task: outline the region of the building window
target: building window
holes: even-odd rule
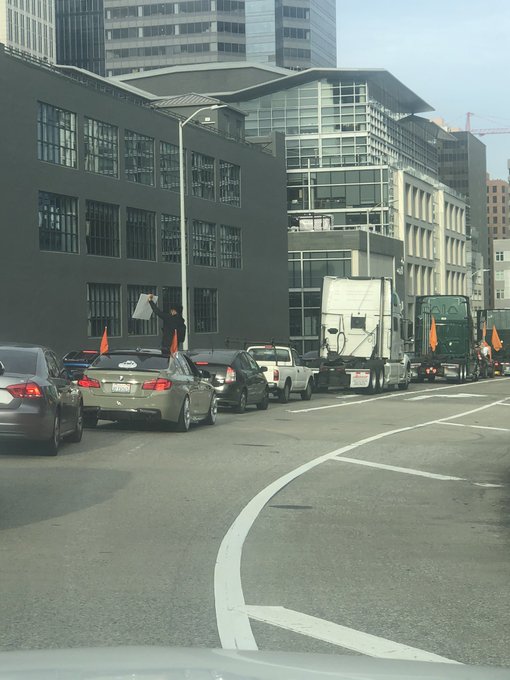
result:
[[[156,260],[155,225],[155,213],[139,209],[127,207],[127,214],[126,229],[127,235],[127,257],[131,259],[150,260]]]
[[[118,127],[91,118],[85,117],[84,128],[85,156],[85,170],[89,172],[100,174],[116,178],[118,177]]]
[[[193,264],[197,265],[213,267],[217,267],[216,242],[216,225],[212,223],[195,220],[193,222],[193,235],[192,246]]]
[[[179,147],[173,144],[161,141],[160,144],[160,177],[161,187],[167,189],[178,192],[180,187],[179,154]]]
[[[161,220],[160,224],[161,228],[161,238],[162,260],[166,262],[181,263],[180,217],[167,214],[161,214]]]
[[[226,268],[240,269],[242,265],[241,232],[241,228],[223,225],[222,225],[220,227],[220,266]]]
[[[504,252],[502,251],[496,251],[495,256],[495,261],[504,261]]]
[[[240,166],[220,160],[219,164],[220,170],[220,183],[219,187],[220,191],[220,202],[240,208],[241,201]]]
[[[95,255],[111,257],[119,257],[120,244],[119,225],[119,206],[101,202],[87,200],[85,220],[86,224],[86,235],[87,253],[90,255]]]
[[[101,337],[106,327],[109,338],[121,335],[120,292],[120,285],[114,284],[88,283],[87,288],[88,314],[88,337]]]
[[[192,152],[192,191],[194,196],[210,200],[215,200],[215,183],[214,158],[197,152]]]
[[[495,273],[495,280],[504,280],[504,270],[496,270]]]
[[[496,299],[504,299],[505,297],[504,293],[504,289],[497,289],[496,292]]]
[[[126,129],[125,134],[125,175],[127,180],[141,184],[154,186],[154,139]]]
[[[73,253],[78,253],[78,198],[40,191],[38,207],[39,237],[40,250]]]
[[[181,287],[174,286],[162,287],[162,310],[168,310],[171,304],[182,304],[182,291]]]
[[[194,288],[194,324],[196,333],[214,333],[218,332],[217,315],[217,290],[206,288]]]
[[[140,294],[156,290],[155,285],[127,285],[127,303],[128,325],[128,335],[158,335],[158,318],[154,313],[149,320],[133,319],[132,316],[138,301]]]
[[[75,168],[77,163],[76,120],[76,114],[38,101],[37,139],[38,143],[38,159],[44,161],[69,167]]]

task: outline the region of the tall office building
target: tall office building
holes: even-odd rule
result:
[[[112,76],[178,65],[233,61],[253,61],[298,70],[314,67],[334,67],[336,63],[336,17],[335,0],[293,0],[290,5],[284,0],[207,0],[152,3],[148,0],[104,0],[105,12],[106,74]]]
[[[488,247],[489,257],[488,264],[490,280],[489,289],[489,304],[491,308],[501,304],[501,299],[510,298],[510,288],[505,291],[505,278],[502,264],[496,264],[495,260],[499,263],[503,262],[502,253],[507,251],[494,246],[496,241],[506,240],[510,238],[510,185],[506,180],[492,179],[487,175],[487,211],[488,233]]]
[[[55,62],[55,37],[54,4],[53,0],[19,0],[0,0],[0,42],[7,46],[24,51],[32,56],[52,63]]]
[[[104,5],[103,0],[55,0],[56,44],[57,60],[58,64],[73,65],[101,75],[105,75],[104,13]]]
[[[439,147],[439,174],[442,181],[466,197],[468,205],[466,228],[469,250],[471,254],[468,258],[468,293],[472,298],[474,309],[486,308],[488,301],[489,279],[487,270],[489,261],[486,204],[486,146],[470,132],[449,130],[452,139],[441,141]]]
[[[302,0],[289,4],[283,0],[246,0],[246,42],[247,60],[261,62],[271,65],[300,70],[312,67],[336,67],[336,7],[335,0]]]

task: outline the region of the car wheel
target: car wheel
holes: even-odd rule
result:
[[[377,392],[378,382],[378,378],[376,373],[374,370],[370,370],[369,384],[367,388],[365,388],[367,393],[370,394],[374,394]]]
[[[186,396],[183,402],[180,413],[178,421],[176,425],[176,430],[179,432],[188,432],[190,428],[191,420],[190,405],[190,401],[188,396]]]
[[[289,381],[286,381],[284,388],[279,391],[279,401],[284,404],[288,403],[290,396],[291,385]]]
[[[401,390],[407,390],[411,381],[411,370],[410,366],[407,366],[405,380],[405,382],[401,383],[398,384],[398,389]]]
[[[55,414],[54,421],[53,430],[50,439],[44,442],[43,449],[44,455],[51,456],[56,456],[58,452],[61,437],[60,430],[60,415],[58,412]]]
[[[305,401],[307,401],[311,400],[313,391],[312,381],[309,381],[305,390],[300,393],[301,399]]]
[[[240,414],[245,412],[247,404],[247,395],[246,390],[242,390],[237,404],[234,408],[235,412]]]
[[[215,395],[213,395],[210,405],[208,414],[204,421],[205,425],[215,425],[217,417],[218,407],[217,399]]]
[[[269,394],[268,390],[266,390],[263,398],[256,406],[258,410],[266,410],[268,409],[269,401]]]
[[[98,418],[96,415],[84,414],[83,417],[83,423],[85,428],[87,428],[91,429],[96,427],[98,423]]]
[[[70,442],[78,443],[82,440],[84,422],[83,415],[83,405],[84,404],[80,403],[77,410],[76,423],[74,430],[68,438]]]

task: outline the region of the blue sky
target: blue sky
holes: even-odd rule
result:
[[[364,0],[357,2],[337,0],[338,50],[338,65],[344,67],[364,67],[385,68],[436,109],[430,117],[441,116],[451,125],[464,129],[466,112],[470,111],[476,114],[472,119],[472,128],[510,127],[510,1],[496,0],[491,2],[470,0]],[[492,177],[507,179],[507,161],[510,157],[510,134],[479,137],[487,147],[487,167]]]

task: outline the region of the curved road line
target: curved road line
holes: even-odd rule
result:
[[[316,458],[298,467],[279,478],[259,492],[243,509],[230,527],[223,539],[218,552],[214,574],[214,591],[217,626],[222,648],[227,649],[258,650],[257,644],[251,628],[248,614],[242,609],[246,607],[241,578],[241,564],[243,545],[250,530],[265,505],[285,486],[308,471],[329,460],[365,445],[393,435],[441,423],[482,411],[505,402],[506,398],[489,404],[454,415],[414,425],[386,431],[357,441]]]

